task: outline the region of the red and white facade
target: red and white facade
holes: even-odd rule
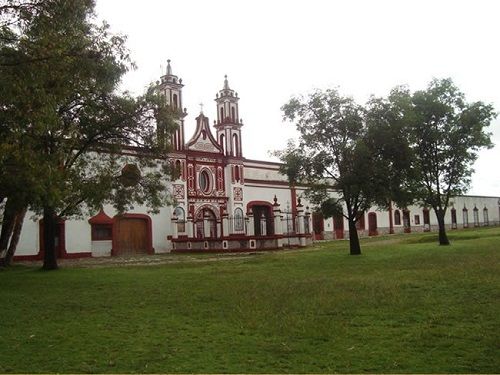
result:
[[[217,118],[211,128],[208,118],[201,112],[196,119],[196,130],[188,141],[185,137],[182,80],[173,74],[169,61],[166,72],[159,82],[159,88],[166,100],[178,113],[178,128],[172,136],[171,142],[173,149],[168,160],[179,170],[179,177],[173,181],[165,181],[175,200],[175,205],[162,208],[158,214],[148,214],[146,207],[137,207],[131,212],[119,216],[109,205],[94,216],[83,220],[60,220],[56,245],[59,257],[107,256],[137,253],[153,254],[174,251],[242,251],[254,249],[273,249],[291,246],[305,246],[313,240],[348,238],[347,221],[341,217],[324,220],[321,214],[311,212],[303,195],[304,187],[291,187],[284,175],[279,172],[280,163],[246,159],[242,148],[243,124],[240,118],[238,94],[230,87],[226,76],[222,88],[216,95]],[[361,236],[414,231],[435,230],[437,223],[433,212],[421,207],[414,206],[404,210],[394,207],[387,211],[381,211],[374,208],[363,214],[358,226]],[[497,225],[500,221],[500,197],[461,196],[453,199],[453,206],[447,211],[446,222],[450,229],[470,226]],[[17,259],[41,259],[43,255],[42,222],[30,218],[28,213],[16,254]]]

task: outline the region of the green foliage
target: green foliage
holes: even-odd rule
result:
[[[152,85],[142,97],[134,98],[126,93],[118,93],[117,88],[122,76],[133,66],[125,45],[126,37],[110,34],[106,24],[98,26],[93,21],[94,0],[50,0],[39,2],[5,0],[0,8],[2,25],[0,40],[0,75],[2,79],[0,90],[0,178],[2,189],[0,196],[11,196],[23,194],[33,210],[40,212],[49,205],[61,216],[79,215],[94,212],[105,203],[112,203],[119,212],[129,209],[133,203],[147,204],[154,210],[170,201],[164,183],[171,171],[164,161],[168,150],[164,140],[159,141],[156,131],[157,124],[168,134],[175,126],[171,111]],[[122,185],[121,170],[131,159],[140,170],[141,179],[131,186]],[[18,174],[12,174],[10,169],[22,171]]]
[[[451,79],[435,80],[431,82],[426,90],[418,91],[413,94],[412,101],[416,119],[409,128],[409,139],[414,152],[415,160],[414,166],[417,173],[417,179],[423,193],[421,197],[424,204],[428,204],[437,210],[446,210],[451,196],[462,194],[466,192],[470,184],[470,178],[473,172],[472,165],[477,158],[477,150],[492,147],[490,135],[486,130],[496,115],[492,106],[481,102],[467,103],[464,95],[454,84]]]
[[[454,231],[454,247],[443,248],[424,240],[436,234],[399,235],[362,239],[365,256],[353,258],[345,254],[348,245],[345,241],[325,242],[307,250],[276,252],[256,255],[157,255],[144,260],[169,263],[158,266],[101,265],[94,268],[66,268],[57,273],[43,274],[33,267],[19,266],[0,272],[0,299],[6,302],[0,311],[0,373],[403,373],[496,373],[500,367],[498,352],[498,326],[500,322],[500,254],[497,249],[500,231],[497,227]],[[100,259],[92,262],[116,261],[116,259]]]
[[[298,146],[290,142],[285,150],[274,153],[285,163],[281,170],[286,173],[291,183],[300,183],[309,185],[306,195],[322,212],[325,217],[342,214],[348,221],[351,249],[351,254],[360,254],[360,249],[355,224],[359,217],[359,212],[365,211],[375,203],[382,202],[385,206],[392,195],[391,188],[396,191],[396,183],[386,184],[388,168],[379,168],[388,156],[396,158],[390,151],[382,148],[375,137],[380,134],[374,129],[377,125],[379,109],[374,100],[369,112],[351,98],[340,95],[336,90],[315,91],[307,97],[293,98],[282,107],[285,120],[293,121],[300,135]],[[387,132],[392,132],[390,119],[388,119]],[[366,120],[367,111],[373,121]]]

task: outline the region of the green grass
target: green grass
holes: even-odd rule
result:
[[[73,372],[124,373],[128,372],[307,373],[339,372],[496,373],[500,372],[500,227],[452,232],[452,247],[438,247],[435,233],[390,236],[362,240],[362,256],[348,256],[348,241],[327,242],[306,250],[277,252],[240,259],[200,262],[189,262],[149,267],[68,268],[46,273],[34,268],[18,266],[0,272],[0,373]]]

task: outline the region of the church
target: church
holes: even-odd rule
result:
[[[173,206],[163,207],[158,214],[148,214],[145,207],[136,207],[133,211],[118,215],[111,206],[106,206],[95,216],[83,219],[60,219],[56,235],[56,250],[59,258],[93,257],[194,251],[207,252],[270,250],[311,245],[312,241],[348,238],[348,223],[342,216],[326,219],[312,209],[303,195],[305,186],[290,186],[285,175],[280,173],[280,164],[275,162],[247,159],[242,148],[243,124],[240,115],[238,93],[232,89],[226,76],[220,90],[215,96],[217,118],[211,124],[202,111],[196,119],[196,128],[189,140],[185,139],[184,120],[187,113],[183,106],[182,79],[173,74],[169,59],[165,74],[158,83],[159,89],[166,99],[167,103],[179,112],[178,126],[171,139],[172,149],[169,160],[179,172],[175,181],[165,181],[175,201]],[[361,236],[374,236],[382,234],[418,231],[437,231],[437,222],[434,214],[425,207],[414,206],[403,209],[393,207],[387,211],[381,211],[374,207],[363,214],[356,225]],[[445,218],[448,229],[496,225],[500,224],[500,197],[460,196],[454,197]],[[19,260],[44,259],[42,223],[27,214],[15,258]]]

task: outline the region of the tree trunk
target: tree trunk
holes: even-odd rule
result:
[[[52,207],[48,207],[44,207],[43,216],[44,223],[43,227],[44,241],[44,261],[42,269],[47,270],[54,270],[58,268],[56,254],[55,249],[56,221],[54,210]]]
[[[360,255],[361,251],[359,239],[355,221],[350,219],[348,219],[349,227],[349,237],[350,251],[350,255]]]
[[[4,260],[3,259],[8,247],[9,243],[13,230],[15,222],[16,211],[15,210],[14,204],[12,200],[8,199],[5,207],[0,235],[0,259]]]
[[[393,212],[392,201],[391,199],[389,202],[389,234],[394,234],[393,216]]]
[[[3,261],[3,266],[10,266],[16,250],[19,240],[23,225],[25,216],[26,215],[27,207],[24,207],[17,213],[14,226],[12,235],[9,246],[7,252]]]
[[[435,210],[438,222],[439,232],[439,244],[442,245],[450,245],[446,232],[445,223],[444,221],[445,211],[440,209],[436,209],[438,210]]]

